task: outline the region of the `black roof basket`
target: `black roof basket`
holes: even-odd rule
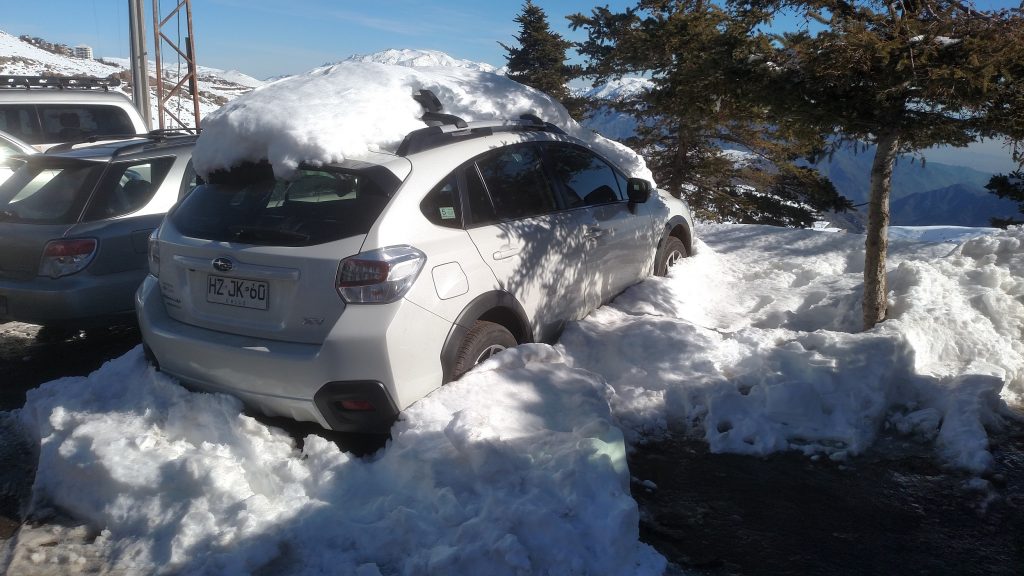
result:
[[[113,87],[121,86],[121,81],[116,78],[72,77],[0,75],[0,88],[16,89],[20,88],[27,89],[40,88],[63,89],[89,89],[100,88],[106,91]]]
[[[497,131],[542,131],[565,135],[563,130],[555,125],[544,121],[536,115],[531,113],[521,115],[518,120],[500,120],[468,122],[457,116],[441,113],[442,105],[434,93],[426,88],[413,93],[413,99],[420,103],[425,110],[421,119],[428,127],[409,133],[397,149],[397,155],[404,156],[440,146],[458,138],[478,137],[492,134]]]

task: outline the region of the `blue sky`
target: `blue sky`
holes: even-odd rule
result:
[[[355,54],[365,54],[389,48],[439,49],[455,57],[503,65],[506,56],[498,41],[512,44],[518,28],[513,20],[522,8],[522,0],[450,0],[427,2],[420,0],[193,0],[192,7],[198,63],[211,67],[238,70],[259,78],[296,73]],[[14,35],[26,34],[69,45],[88,44],[97,56],[128,57],[127,0],[11,0],[5,3],[0,29]],[[545,10],[552,28],[570,40],[583,39],[583,33],[569,31],[565,16],[575,12],[587,13],[596,5],[609,5],[614,11],[635,3],[627,0],[535,0],[536,4]],[[975,5],[984,9],[1017,5],[1015,0],[976,0]],[[178,1],[161,0],[161,15],[168,15]],[[164,29],[172,38],[178,34],[175,26]],[[182,37],[188,32],[183,17],[180,23]],[[152,16],[147,14],[146,23],[152,28]],[[142,2],[149,11],[152,0]],[[152,46],[152,29],[146,32]]]
[[[430,2],[419,0],[354,1],[338,0],[192,0],[192,9],[198,63],[217,68],[238,70],[259,78],[296,73],[355,54],[365,54],[389,48],[437,49],[457,57],[503,66],[506,54],[497,42],[512,44],[518,28],[513,20],[520,10],[523,2],[500,0],[450,0]],[[0,29],[14,35],[26,34],[69,45],[88,44],[97,56],[128,57],[127,0],[14,0],[5,3]],[[613,9],[625,7],[632,2],[599,0],[539,0],[535,3],[546,11],[552,28],[570,39],[584,36],[570,31],[564,16],[576,12],[589,12],[595,5],[609,4]],[[175,0],[162,0],[162,15],[169,14],[176,4]],[[181,18],[181,34],[186,36],[185,18]],[[152,15],[147,15],[146,23],[152,28]],[[177,34],[176,28],[171,26],[171,37]],[[146,31],[151,45],[152,30]],[[152,1],[145,0],[147,11]]]
[[[377,0],[192,0],[197,59],[201,65],[242,72],[260,78],[297,73],[356,54],[366,54],[390,48],[437,49],[456,57],[502,66],[506,55],[497,42],[514,43],[513,35],[519,30],[513,19],[521,11],[522,0]],[[92,46],[96,56],[128,57],[128,0],[9,0],[5,2],[0,30],[16,35],[26,34],[69,45],[86,44]],[[565,16],[577,12],[588,13],[595,6],[608,4],[614,11],[635,4],[628,0],[535,0],[535,4],[544,9],[552,29],[571,40],[583,39],[583,33],[569,31]],[[998,141],[972,146],[969,163],[963,158],[963,150],[947,149],[929,156],[929,160],[964,165],[985,165],[982,169],[1003,170],[1010,166],[1007,152]],[[1017,6],[1019,0],[974,0],[981,10]],[[168,15],[178,0],[161,0],[161,15]],[[152,47],[152,14],[147,14],[147,39]],[[188,32],[183,16],[180,23],[182,37]],[[165,34],[176,37],[176,27],[165,28]],[[152,0],[143,0],[148,12]]]

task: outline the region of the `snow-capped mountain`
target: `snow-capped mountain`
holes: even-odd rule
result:
[[[348,57],[344,61],[375,62],[385,64],[412,67],[455,67],[494,73],[505,75],[506,67],[499,68],[485,63],[455,58],[443,52],[434,50],[408,49],[389,49],[365,55],[355,55]]]
[[[588,98],[601,100],[614,101],[621,101],[638,95],[650,91],[653,86],[653,82],[649,79],[640,77],[625,77],[611,80],[605,83],[591,88],[582,92],[583,96]]]

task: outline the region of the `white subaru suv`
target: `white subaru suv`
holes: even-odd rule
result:
[[[663,274],[674,261],[691,253],[692,220],[684,202],[653,190],[647,181],[629,177],[585,143],[530,114],[514,121],[467,122],[453,116],[429,112],[423,116],[429,127],[409,133],[395,153],[370,152],[356,160],[320,165],[301,165],[287,180],[276,178],[268,163],[247,163],[213,174],[172,210],[149,242],[150,274],[136,294],[136,308],[147,355],[161,370],[198,389],[230,393],[265,414],[315,422],[328,429],[386,433],[401,410],[501,350],[522,343],[554,340],[566,322],[578,319],[652,273]]]

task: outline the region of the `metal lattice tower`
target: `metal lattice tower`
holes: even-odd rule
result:
[[[194,40],[191,7],[191,0],[178,0],[176,6],[165,16],[161,19],[160,0],[153,0],[152,9],[154,24],[154,55],[156,67],[156,89],[159,129],[187,129],[191,131],[198,129],[200,122],[200,115],[197,67],[195,57]],[[164,46],[170,47],[187,66],[187,71],[179,76],[178,81],[168,88],[170,81],[164,78],[162,54]],[[184,92],[190,97],[192,113],[194,122],[191,126],[183,120],[182,106]],[[180,20],[183,8],[187,25],[187,36],[180,38]],[[173,39],[164,32],[165,27],[170,28],[171,24],[178,26]],[[176,109],[170,108],[168,104],[173,100],[177,105]],[[170,121],[174,122],[174,126],[167,126]]]

